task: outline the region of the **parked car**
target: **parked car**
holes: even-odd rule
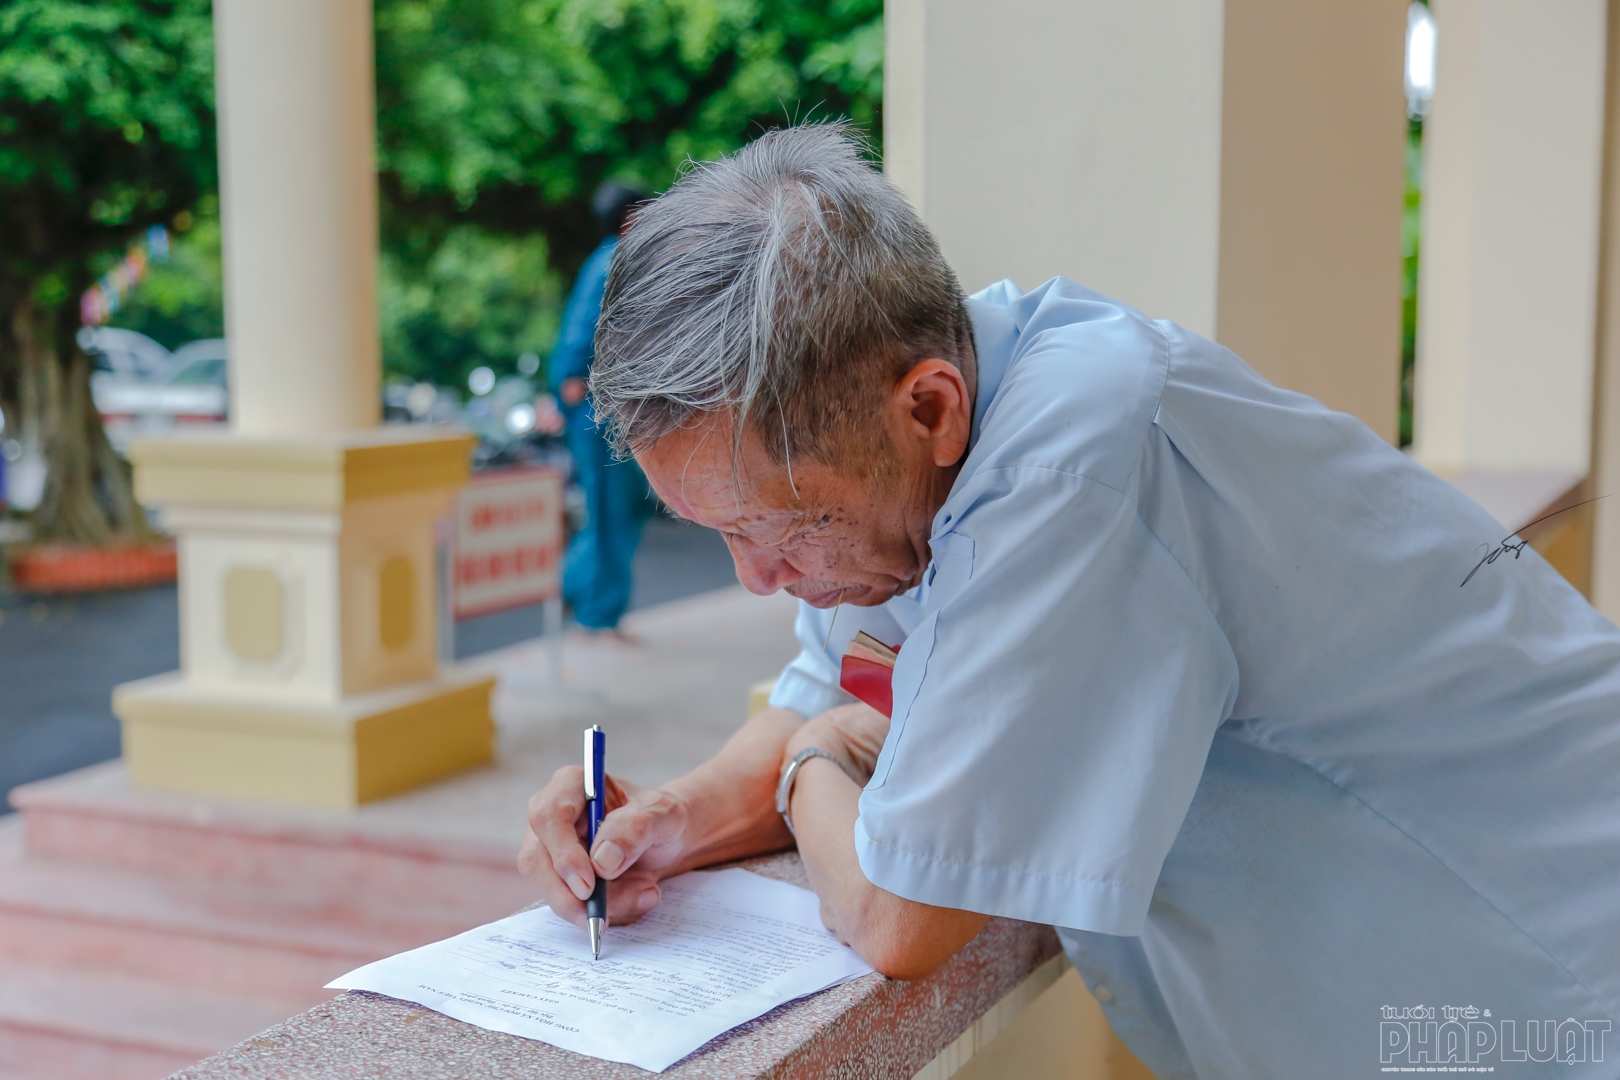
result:
[[[164,432],[180,424],[220,424],[228,418],[227,345],[225,339],[205,339],[189,343],[171,352],[152,339],[133,331],[111,328],[84,328],[78,342],[98,363],[91,379],[92,397],[114,446],[121,450],[136,436]]]

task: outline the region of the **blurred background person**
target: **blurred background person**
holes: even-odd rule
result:
[[[605,236],[580,270],[564,310],[558,340],[549,360],[549,382],[567,417],[566,439],[586,502],[586,522],[567,547],[563,568],[563,597],[578,624],[587,630],[625,636],[618,624],[631,603],[632,563],[643,525],[654,506],[644,474],[632,459],[618,460],[599,427],[587,392],[596,325],[613,251],[637,204],[651,197],[647,190],[611,181],[598,188],[591,205]]]

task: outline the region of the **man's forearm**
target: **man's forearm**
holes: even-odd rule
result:
[[[870,883],[859,864],[853,837],[861,788],[829,761],[811,758],[804,764],[796,781],[791,811],[798,834],[798,846],[810,880],[832,922],[832,929],[877,969],[893,978],[914,979],[930,974],[981,931],[986,919],[980,914],[923,904],[901,898]]]
[[[790,847],[794,841],[775,810],[775,790],[786,743],[803,725],[804,719],[790,710],[769,707],[748,720],[727,742],[716,756],[683,777],[663,786],[667,792],[683,803],[687,810],[686,843],[681,860],[670,873]]]

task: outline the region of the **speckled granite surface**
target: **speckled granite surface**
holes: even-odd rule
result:
[[[898,983],[874,974],[788,1004],[720,1036],[660,1075],[685,1080],[810,1080],[907,1080],[1060,948],[1050,928],[997,919],[936,974],[925,980]],[[351,992],[274,1027],[175,1076],[175,1080],[314,1080],[447,1080],[472,1076],[486,1080],[617,1080],[654,1075],[635,1067],[585,1057],[541,1043],[478,1028],[418,1006],[377,995]],[[745,867],[780,880],[806,885],[796,853],[748,861]]]

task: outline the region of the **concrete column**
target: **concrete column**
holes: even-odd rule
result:
[[[137,495],[158,506],[180,543],[181,670],[120,686],[114,696],[130,778],[136,785],[341,808],[381,798],[491,759],[495,739],[489,708],[491,676],[437,662],[435,524],[467,477],[471,437],[422,428],[378,426],[380,363],[375,294],[377,226],[370,0],[215,0],[228,331],[231,342],[232,430],[191,432],[133,445]]]
[[[885,98],[885,169],[912,196],[969,290],[1008,276],[1027,289],[1059,273],[1228,344],[1271,379],[1358,415],[1384,437],[1394,439],[1398,404],[1404,111],[1402,79],[1406,4],[1401,0],[1309,5],[1283,0],[1172,0],[1125,4],[1096,0],[1036,0],[997,7],[961,0],[889,0]]]
[[[1608,5],[1606,94],[1598,335],[1591,493],[1595,496],[1609,496],[1594,504],[1590,596],[1595,606],[1609,618],[1620,623],[1620,0],[1610,0]]]
[[[215,17],[227,327],[231,348],[231,415],[235,430],[252,435],[327,433],[374,426],[379,420],[379,349],[375,290],[377,233],[372,14],[371,0],[215,0]]]
[[[1425,125],[1425,181],[1415,402],[1415,456],[1444,475],[1542,473],[1580,480],[1589,467],[1605,57],[1605,0],[1433,0],[1437,37],[1436,90]]]

